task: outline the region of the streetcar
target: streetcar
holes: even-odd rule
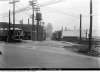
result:
[[[10,28],[10,30],[7,28],[0,28],[0,40],[3,41],[8,41],[8,36],[10,39],[10,41],[22,41],[23,33],[22,29],[18,28],[15,28],[13,32],[13,28]]]

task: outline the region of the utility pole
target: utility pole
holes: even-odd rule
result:
[[[32,28],[31,39],[34,40],[35,35],[34,35],[33,31],[34,33],[34,8],[35,4],[33,0],[28,2],[30,2],[30,5],[32,5],[32,12],[33,10],[32,17]]]
[[[29,21],[29,17],[28,20],[28,31],[30,31]]]
[[[7,42],[10,42],[10,30],[11,26],[10,19],[11,21],[10,14],[10,9],[9,12],[9,23],[8,30],[9,28],[8,35]]]
[[[22,32],[23,30],[23,18],[22,20]]]
[[[44,30],[44,26],[45,22],[42,22],[42,42],[44,39],[44,32],[45,34]]]
[[[36,14],[37,26],[37,40],[38,42],[40,37],[39,34],[40,29],[38,28],[42,27],[40,25],[41,15],[40,11],[40,7],[37,6],[36,10]]]
[[[38,37],[39,31],[38,33],[39,29],[38,30],[39,26],[39,20],[37,20],[37,42],[39,39],[38,40],[39,35]]]
[[[9,31],[11,26],[10,19],[11,21],[10,14],[10,9],[9,12]]]
[[[29,24],[30,26],[29,21],[29,17],[28,20],[28,28],[29,36],[28,34],[29,38],[30,40],[31,38],[31,33],[30,28]]]
[[[15,33],[15,3],[20,1],[17,1],[14,0],[8,4],[13,4],[13,37]]]
[[[92,20],[93,22],[92,17],[92,0],[90,0],[90,24],[89,37],[89,50],[91,50],[92,44]]]
[[[80,43],[82,40],[82,14],[80,14]]]
[[[86,29],[86,40],[88,37],[88,29]]]

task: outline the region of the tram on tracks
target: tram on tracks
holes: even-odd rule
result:
[[[12,27],[11,29],[10,27],[10,31],[8,28],[0,28],[0,41],[6,41],[7,43],[8,39],[8,37],[11,42],[14,41],[22,41],[23,33],[22,29],[18,28],[15,28],[14,32]]]

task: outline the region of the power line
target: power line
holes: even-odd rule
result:
[[[22,12],[26,15],[28,15],[30,13],[28,12]],[[18,5],[17,6],[18,8],[20,4],[23,8],[23,4],[21,3]]]
[[[54,0],[56,1],[51,1],[40,4],[36,5],[40,7],[51,5],[51,4],[63,1],[64,0]],[[16,14],[21,12],[25,13],[23,12],[33,9],[28,5],[27,7],[20,9],[16,10],[15,12]],[[59,12],[60,13],[64,15],[72,16],[73,17],[80,18],[78,14],[77,16],[72,14]],[[4,17],[7,17],[8,16],[8,12],[7,11],[4,15]],[[83,15],[83,17],[89,17],[91,15],[89,14],[87,15]],[[0,18],[2,18],[1,16]],[[21,2],[21,4],[22,4],[22,3]],[[12,15],[12,12],[11,13]]]
[[[40,7],[41,7],[53,4],[54,3],[61,2],[63,0],[59,0],[55,1],[51,1],[44,3],[37,5]],[[27,7],[17,10],[14,12],[17,13],[27,11],[31,9],[32,8],[28,5]],[[3,14],[5,17],[8,16],[8,12],[5,14]],[[13,13],[12,11],[11,14]]]
[[[54,3],[60,2],[62,0],[57,0],[59,1],[52,1],[51,3],[51,1],[44,3],[37,5],[40,7],[41,7],[53,4]],[[30,8],[32,7],[28,6],[27,7],[22,9],[16,10],[16,14],[17,13],[25,11],[32,9]]]
[[[66,13],[58,11],[57,13],[63,14],[64,15],[71,16],[76,18],[80,18],[79,15],[75,15],[68,13]]]

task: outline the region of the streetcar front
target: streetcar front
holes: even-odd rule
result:
[[[14,35],[13,34],[12,39],[14,39],[16,41],[22,41],[23,33],[22,29],[18,28],[15,28]]]

